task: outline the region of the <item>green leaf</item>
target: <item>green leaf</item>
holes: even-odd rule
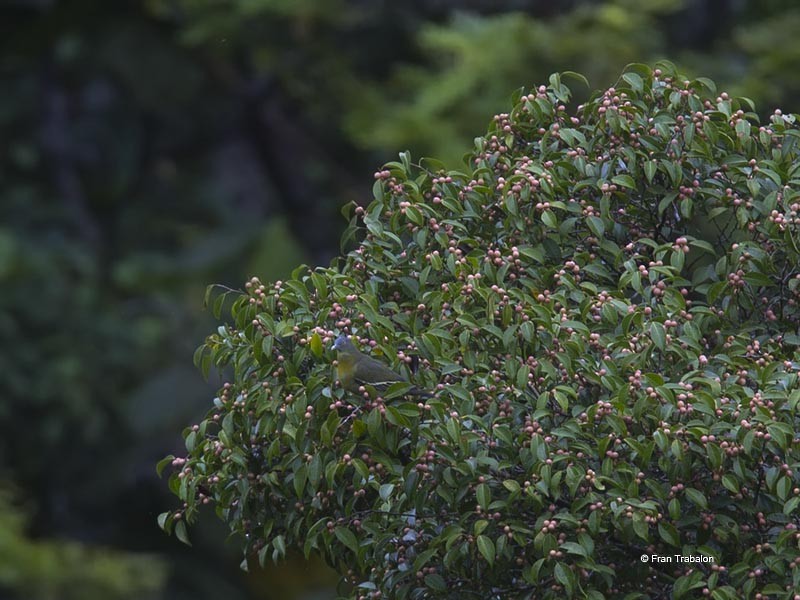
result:
[[[776,423],[767,426],[767,430],[770,434],[772,438],[779,447],[784,450],[788,450],[790,444],[793,436],[793,432],[788,426],[784,428],[782,423]]]
[[[272,539],[272,543],[275,549],[280,557],[286,557],[286,549],[284,537],[283,535],[279,535]]]
[[[552,211],[548,209],[543,211],[541,215],[541,220],[548,228],[553,229],[558,229],[558,222],[555,215]]]
[[[315,272],[311,274],[312,282],[316,290],[318,298],[322,300],[326,299],[328,295],[328,286],[325,277],[319,273]]]
[[[486,519],[480,519],[475,522],[473,526],[473,535],[480,535],[488,527],[489,523]]]
[[[384,484],[380,486],[379,495],[381,499],[385,501],[388,500],[395,486],[394,484]]]
[[[574,594],[576,581],[575,574],[562,561],[555,564],[554,575],[557,581],[563,585],[568,597],[572,597]]]
[[[443,577],[435,573],[424,576],[426,577],[424,579],[426,585],[432,589],[437,592],[444,592],[447,590],[447,586],[446,582]]]
[[[800,497],[796,496],[786,502],[783,507],[783,513],[787,515],[795,515],[797,510],[800,505]]]
[[[405,209],[406,215],[410,221],[416,225],[421,226],[424,224],[424,217],[419,209],[413,206],[410,206]]]
[[[680,536],[676,528],[671,524],[664,522],[659,522],[658,527],[659,536],[667,543],[675,547],[681,547]]]
[[[185,521],[181,520],[176,522],[175,529],[175,534],[178,540],[187,545],[190,546],[192,545],[188,537],[187,528]]]
[[[731,492],[735,494],[739,493],[740,487],[738,481],[734,475],[728,474],[723,475],[721,480],[724,487]]]
[[[702,580],[702,573],[699,571],[695,571],[690,575],[681,577],[677,579],[673,588],[673,596],[675,600],[682,598],[690,591],[697,588],[706,586],[706,582]]]
[[[476,490],[476,494],[478,502],[482,509],[486,510],[491,502],[491,491],[487,483],[482,483],[477,486]]]
[[[673,587],[673,596],[676,600],[680,600],[680,598],[684,597],[689,590],[689,588],[691,581],[688,577],[684,576],[677,579]]]
[[[588,555],[585,548],[579,544],[574,542],[564,542],[560,547],[561,549],[566,551],[572,554],[576,554],[587,559]]]
[[[663,351],[666,346],[666,332],[664,327],[661,323],[657,322],[652,322],[650,325],[650,335],[653,342],[655,346],[659,349]]]
[[[579,73],[572,71],[566,70],[568,71],[562,71],[560,74],[562,80],[569,78],[575,79],[580,82],[584,84],[588,89],[590,86],[589,82],[585,76]]]
[[[636,184],[634,178],[626,174],[623,174],[612,177],[611,182],[623,187],[631,189],[636,189]]]
[[[492,567],[495,559],[495,546],[491,539],[485,535],[479,535],[476,540],[478,548],[481,554]]]
[[[699,507],[703,509],[708,509],[708,504],[706,498],[704,494],[698,490],[694,488],[686,488],[684,492],[687,498],[693,503]]]
[[[635,92],[642,92],[644,86],[642,78],[637,74],[633,72],[627,72],[622,75],[623,80],[627,82]]]
[[[338,540],[358,556],[359,546],[358,541],[354,533],[348,528],[341,526],[337,526],[334,531],[335,534]]]
[[[644,520],[645,515],[640,512],[634,512],[632,518],[632,523],[634,531],[638,537],[645,541],[649,541],[649,527],[648,523]]]
[[[156,468],[157,476],[161,477],[164,469],[167,465],[171,464],[174,459],[174,455],[169,455],[157,463]]]
[[[311,350],[314,355],[318,358],[322,358],[323,354],[323,345],[321,336],[315,331],[311,338],[310,345]]]
[[[657,164],[654,160],[649,160],[645,162],[643,167],[648,183],[652,183],[655,174],[657,170]]]
[[[601,238],[604,236],[605,230],[605,226],[601,218],[594,216],[588,216],[587,219],[587,224],[589,228],[596,237]]]
[[[775,488],[776,493],[778,497],[782,502],[785,501],[789,494],[792,486],[792,481],[789,477],[783,476],[778,479]]]
[[[304,495],[304,492],[307,479],[307,467],[304,463],[295,471],[294,478],[294,487],[295,493],[298,498],[302,499]]]
[[[680,503],[675,497],[668,503],[668,509],[670,517],[674,520],[678,520],[682,515],[682,511]]]
[[[218,320],[220,319],[222,312],[223,305],[227,296],[227,292],[226,292],[219,295],[215,300],[212,306],[212,313],[215,319]]]

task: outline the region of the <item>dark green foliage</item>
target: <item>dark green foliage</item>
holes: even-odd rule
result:
[[[12,503],[7,489],[0,489],[0,560],[2,564],[0,571],[0,593],[4,599],[40,599],[57,598],[65,600],[78,600],[141,599],[154,598],[163,585],[165,577],[165,566],[153,556],[129,554],[74,542],[43,540],[32,541],[25,536],[26,519]]]
[[[205,420],[185,431],[187,456],[162,460],[176,468],[169,485],[185,506],[160,518],[161,525],[184,539],[202,504],[210,504],[243,540],[250,560],[280,560],[291,547],[324,554],[353,586],[347,597],[563,598],[567,597],[690,598],[708,590],[712,598],[790,597],[800,584],[800,467],[798,355],[800,316],[800,222],[798,130],[794,117],[776,114],[760,126],[747,99],[730,98],[707,79],[685,81],[670,64],[629,66],[617,84],[570,109],[566,74],[552,76],[548,85],[516,93],[510,113],[496,116],[487,136],[476,138],[469,173],[441,170],[435,161],[412,162],[406,154],[377,173],[372,204],[355,210],[347,233],[361,244],[331,269],[299,269],[287,281],[264,284],[254,277],[232,304],[229,321],[195,355],[201,370],[230,365],[232,373]],[[340,332],[351,332],[390,362],[420,363],[409,379],[437,393],[423,404],[390,392],[384,398],[356,397],[332,384],[329,343]],[[710,557],[711,562],[659,564],[640,562],[641,555]]]
[[[485,118],[504,105],[509,90],[520,84],[543,80],[554,70],[573,69],[585,74],[594,86],[612,80],[627,63],[669,57],[691,71],[704,73],[726,83],[731,91],[754,98],[762,108],[775,103],[790,105],[800,89],[797,72],[798,48],[793,33],[800,22],[800,10],[793,1],[665,0],[646,2],[619,0],[556,3],[545,0],[518,0],[368,3],[353,0],[289,2],[282,0],[152,0],[147,6],[156,18],[180,23],[181,40],[239,71],[231,57],[243,55],[246,67],[240,77],[251,77],[250,89],[282,93],[314,124],[314,136],[321,141],[346,142],[384,157],[395,154],[392,149],[403,148],[455,162],[470,139],[485,126]],[[340,159],[354,160],[353,148],[339,154]],[[317,154],[305,148],[305,161]]]
[[[0,290],[0,432],[0,489],[9,488],[31,517],[17,531],[0,524],[0,597],[39,600],[50,598],[176,598],[202,587],[202,597],[245,597],[243,577],[225,572],[224,548],[208,534],[209,552],[186,568],[179,554],[182,548],[152,525],[154,509],[167,500],[149,465],[180,442],[175,429],[202,412],[202,398],[209,393],[187,361],[210,325],[198,299],[205,280],[240,281],[262,246],[294,238],[285,223],[276,218],[266,225],[265,210],[278,205],[253,154],[224,113],[241,114],[238,101],[210,81],[203,66],[173,39],[173,33],[154,22],[139,3],[102,3],[80,0],[67,2],[0,2]],[[284,243],[280,253],[291,265],[310,255]],[[217,565],[198,578],[198,562]],[[263,260],[258,267],[280,274]],[[236,589],[225,579],[242,581]]]

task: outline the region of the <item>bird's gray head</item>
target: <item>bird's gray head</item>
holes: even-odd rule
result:
[[[345,334],[340,334],[336,339],[332,347],[334,350],[341,351],[353,348],[352,342],[350,340]]]

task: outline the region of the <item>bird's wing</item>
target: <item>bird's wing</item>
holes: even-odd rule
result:
[[[369,385],[379,390],[384,389],[393,383],[405,381],[403,377],[380,362],[369,357],[365,357],[358,361],[354,375],[354,379],[359,383]]]

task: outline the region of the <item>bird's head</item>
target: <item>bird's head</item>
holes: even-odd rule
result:
[[[355,347],[347,336],[341,333],[336,339],[332,347],[335,350],[341,352],[351,352],[355,351]]]

